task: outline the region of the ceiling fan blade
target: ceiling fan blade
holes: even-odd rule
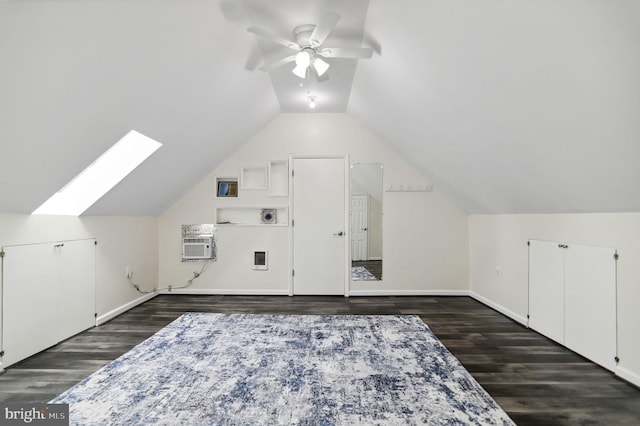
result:
[[[321,56],[335,58],[356,58],[367,59],[372,57],[373,53],[373,49],[369,48],[357,47],[344,47],[340,48],[326,48],[318,52]]]
[[[261,71],[271,71],[271,70],[284,65],[295,61],[296,55],[291,55],[293,56],[286,57],[279,60],[263,66],[258,69]]]
[[[296,43],[292,41],[286,39],[272,32],[259,27],[252,27],[247,28],[247,31],[261,37],[272,41],[294,50],[300,50],[300,46]]]
[[[319,22],[318,22],[309,39],[312,45],[316,47],[321,45],[325,40],[330,33],[334,28],[340,19],[340,15],[334,11],[326,10],[321,17]]]

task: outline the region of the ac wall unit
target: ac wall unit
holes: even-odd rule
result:
[[[196,259],[211,259],[212,257],[213,237],[205,236],[207,237],[200,236],[196,237],[187,237],[183,238],[182,251],[182,258],[187,260]]]

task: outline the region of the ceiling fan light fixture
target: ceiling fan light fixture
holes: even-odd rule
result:
[[[297,66],[306,68],[310,65],[311,61],[311,57],[310,53],[305,50],[303,50],[296,54],[295,61]]]
[[[313,66],[319,77],[325,74],[329,67],[329,64],[325,61],[318,57],[316,58],[315,58],[313,62]]]
[[[308,67],[302,67],[297,65],[292,71],[296,76],[302,79],[305,79]]]
[[[295,55],[295,59],[296,67],[292,71],[295,75],[302,79],[306,78],[307,70],[311,63],[311,55],[306,51],[304,50]]]

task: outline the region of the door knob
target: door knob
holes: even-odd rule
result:
[[[335,233],[332,235],[341,236],[345,234],[343,233],[345,232],[341,231],[337,233]]]

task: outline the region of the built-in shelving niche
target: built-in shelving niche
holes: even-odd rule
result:
[[[216,226],[263,226],[267,227],[288,226],[288,207],[276,207],[266,206],[248,207],[244,206],[242,207],[222,207],[216,208]],[[263,222],[264,210],[272,210],[275,214],[275,220],[271,223]]]
[[[274,161],[269,161],[268,166],[268,196],[281,196],[285,197],[288,196],[289,187],[288,174],[288,160],[278,160]]]
[[[230,198],[228,197],[237,198],[238,196],[238,177],[216,177],[216,185],[215,189],[216,197],[223,198]]]
[[[240,177],[241,189],[246,190],[266,190],[268,185],[267,176],[267,168],[263,167],[247,167],[241,169],[240,173]]]

